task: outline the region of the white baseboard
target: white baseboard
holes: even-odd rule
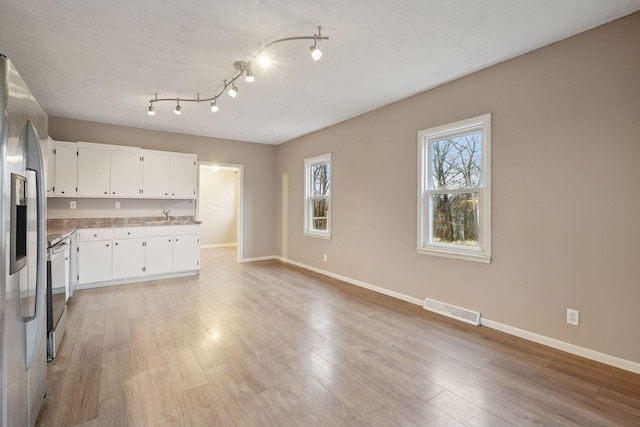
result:
[[[251,258],[245,258],[240,261],[240,262],[244,263],[249,262],[263,261],[270,260],[280,260],[281,258],[277,256],[273,255],[269,256],[267,256]]]
[[[236,247],[237,245],[237,243],[222,243],[220,244],[213,244],[201,245],[200,247],[204,249],[207,248],[212,248],[231,247]]]
[[[640,363],[624,359],[545,336],[500,323],[486,318],[481,318],[481,325],[493,329],[556,349],[618,368],[628,371],[640,374]],[[409,296],[361,281],[343,276],[285,258],[277,256],[269,256],[260,258],[246,259],[242,262],[258,261],[274,259],[312,271],[330,277],[364,288],[411,303],[422,306],[425,301],[420,299]]]
[[[330,277],[370,290],[417,305],[422,305],[425,301],[412,297],[384,288],[361,281],[343,276],[323,270],[285,258],[278,257],[281,261]]]
[[[556,349],[592,360],[618,368],[640,374],[640,363],[634,362],[604,353],[572,344],[552,338],[510,326],[485,318],[481,318],[481,325],[493,329]]]

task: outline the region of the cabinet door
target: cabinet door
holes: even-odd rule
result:
[[[146,274],[151,275],[169,273],[172,271],[173,237],[169,236],[161,236],[157,237],[147,237],[146,244],[146,253],[145,257],[146,261]]]
[[[166,198],[170,196],[171,157],[166,154],[151,152],[144,152],[143,171],[143,197],[148,198]]]
[[[77,172],[78,150],[75,145],[66,145],[56,144],[55,150],[54,193],[55,196],[62,196],[75,197],[77,189]]]
[[[111,151],[110,178],[110,189],[112,197],[141,197],[140,191],[142,188],[142,170],[141,153],[133,151]]]
[[[46,177],[47,197],[54,195],[55,175],[55,146],[54,141],[49,138],[47,141],[46,148]]]
[[[200,256],[200,248],[198,235],[182,235],[174,237],[173,252],[173,272],[184,271],[199,270]]]
[[[192,199],[196,197],[197,156],[193,155],[184,155],[180,156],[171,156],[171,198]]]
[[[99,240],[95,241],[80,242],[79,247],[78,259],[79,263],[79,280],[80,284],[108,281],[112,279],[112,240]]]
[[[145,255],[144,238],[134,238],[132,239],[122,239],[114,240],[113,253],[113,279],[117,279],[133,277],[138,277],[144,275]]]
[[[110,150],[90,148],[81,146],[78,150],[78,196],[91,197],[108,197],[110,188]]]

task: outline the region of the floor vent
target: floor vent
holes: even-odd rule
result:
[[[424,302],[423,308],[427,310],[477,326],[480,325],[480,313],[441,302],[427,298],[426,298]]]

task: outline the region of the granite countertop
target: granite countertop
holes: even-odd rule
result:
[[[52,246],[78,229],[89,228],[103,228],[118,227],[141,226],[189,225],[201,224],[201,221],[196,221],[193,216],[176,216],[167,221],[164,217],[128,217],[106,218],[83,218],[47,219],[47,236],[48,246]]]

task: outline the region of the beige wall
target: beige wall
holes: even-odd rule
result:
[[[632,361],[640,363],[640,170],[640,12],[620,20],[318,132],[278,146],[278,206],[282,209],[278,235],[281,255],[292,260],[420,299],[429,297],[482,312],[484,318]],[[485,113],[493,113],[493,262],[489,265],[433,257],[416,254],[416,215],[417,131]],[[303,236],[303,158],[333,152],[333,227],[331,241]],[[580,310],[580,327],[565,324],[567,307]]]
[[[209,165],[200,165],[199,170],[199,198],[198,202],[199,218],[202,223],[200,237],[202,245],[210,245],[233,244],[237,243],[237,220],[236,207],[238,172],[234,170],[221,169],[216,171],[212,170]]]
[[[137,146],[143,148],[179,152],[196,153],[200,161],[244,165],[243,188],[243,259],[273,255],[276,251],[274,227],[276,223],[276,207],[274,199],[276,192],[276,176],[275,172],[276,156],[276,146],[267,145],[146,130],[121,126],[51,117],[49,125],[49,134],[54,140],[73,141],[83,141],[108,144]],[[64,205],[56,206],[55,209],[65,209]],[[82,209],[95,209],[84,205]]]

